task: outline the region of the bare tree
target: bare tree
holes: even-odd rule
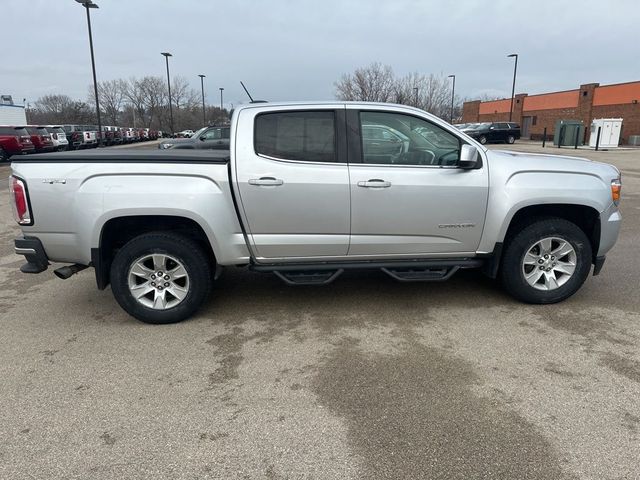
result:
[[[177,108],[191,108],[199,105],[199,94],[192,88],[190,86],[188,82],[184,77],[179,76],[173,78],[171,86],[172,94],[172,103]]]
[[[113,80],[98,82],[98,92],[101,111],[106,117],[105,119],[112,125],[117,125],[119,116],[125,99],[126,89],[126,82],[120,79],[118,80]],[[90,87],[88,97],[88,103],[95,108],[94,88]]]
[[[338,99],[352,101],[363,101],[386,102],[390,101],[393,95],[395,88],[395,81],[392,67],[373,62],[370,66],[356,69],[352,74],[344,74],[339,81],[335,82],[336,95]]]
[[[395,102],[399,103],[413,105],[447,120],[450,116],[451,106],[451,87],[450,83],[446,77],[433,75],[424,75],[416,73],[409,74],[402,78],[397,80],[396,87],[397,94]]]
[[[162,114],[168,105],[168,98],[167,87],[162,77],[154,76],[146,76],[137,82],[139,88],[142,96],[142,101],[147,114],[147,125],[150,126],[156,117],[164,129],[169,123]]]
[[[29,112],[31,123],[38,124],[56,124],[79,123],[92,123],[96,115],[85,102],[77,101],[66,95],[57,94],[55,95],[45,95],[34,102],[33,107]]]
[[[116,79],[99,83],[100,106],[106,122],[114,125],[140,127],[144,126],[158,130],[165,130],[169,128],[169,116],[168,93],[166,81],[163,77],[147,76],[142,78]],[[77,101],[66,95],[47,95],[37,100],[29,110],[29,121],[35,124],[96,124],[96,118],[94,93],[91,87],[88,96],[88,102]],[[199,92],[190,87],[189,83],[184,77],[175,77],[172,81],[172,100],[175,130],[200,128],[202,123],[202,113]],[[220,124],[228,121],[228,111],[209,105],[206,108],[208,123]]]
[[[345,74],[335,85],[337,98],[341,100],[390,102],[415,106],[448,120],[451,115],[451,87],[449,79],[442,75],[411,73],[399,78],[394,76],[392,68],[378,63],[374,63],[367,67],[357,69],[351,74]],[[454,99],[454,118],[456,118],[456,110],[461,111],[461,102],[457,95]]]
[[[124,89],[124,96],[131,106],[127,109],[131,114],[130,121],[127,117],[127,123],[132,126],[141,125],[145,123],[145,110],[144,93],[139,81],[136,78],[132,77],[128,80],[122,80],[122,84]]]

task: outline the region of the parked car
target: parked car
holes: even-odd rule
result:
[[[30,135],[24,127],[16,126],[0,126],[0,162],[8,161],[11,156],[25,154],[34,152],[35,148],[31,140]]]
[[[521,138],[520,126],[516,123],[510,122],[485,122],[479,124],[472,128],[462,130],[468,135],[480,142],[481,144],[492,143],[497,143],[504,142],[512,145],[516,140]]]
[[[84,136],[83,127],[76,125],[63,125],[62,128],[65,133],[66,137],[68,141],[68,150],[75,150],[81,148],[84,144]]]
[[[370,103],[247,104],[234,109],[231,131],[234,140],[230,151],[101,151],[18,157],[12,162],[11,195],[15,217],[24,235],[15,240],[15,251],[28,261],[20,269],[26,273],[42,273],[51,262],[72,263],[54,271],[63,280],[91,265],[100,290],[110,284],[116,300],[127,313],[148,323],[169,323],[186,319],[204,304],[212,287],[212,281],[225,266],[244,265],[257,272],[274,273],[288,284],[326,284],[348,269],[379,269],[396,279],[406,281],[446,280],[461,268],[479,268],[491,278],[501,277],[504,288],[518,300],[537,305],[562,301],[576,292],[591,273],[598,274],[620,231],[620,172],[612,165],[575,158],[489,150],[445,121],[410,107]],[[400,133],[409,143],[383,156],[367,147],[377,139],[360,134],[366,125],[379,125]],[[432,143],[424,130],[447,142]]]
[[[52,140],[48,132],[45,127],[39,126],[27,126],[25,127],[31,138],[31,140],[35,148],[36,153],[50,152],[54,150],[54,145]]]
[[[114,137],[113,133],[107,125],[101,125],[102,132],[99,132],[97,126],[91,126],[96,132],[96,139],[98,143],[101,141],[103,146],[110,146],[114,144]]]
[[[57,151],[62,151],[67,150],[69,146],[69,142],[66,137],[66,133],[64,131],[61,126],[46,126],[46,128],[49,133],[53,143],[54,149]]]
[[[87,125],[82,126],[83,132],[83,148],[93,148],[97,147],[97,142],[98,138],[97,131],[97,126]]]
[[[163,140],[158,145],[158,149],[215,149],[228,150],[230,142],[229,139],[230,131],[230,127],[226,126],[219,127],[213,126],[208,127],[204,127],[196,132],[189,138],[178,138]]]
[[[175,136],[177,138],[189,138],[193,136],[195,132],[192,130],[188,129],[176,133]]]
[[[107,128],[111,133],[111,140],[112,144],[119,145],[123,143],[122,134],[121,130],[119,127],[115,126],[108,126]]]

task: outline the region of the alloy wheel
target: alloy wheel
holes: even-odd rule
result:
[[[522,272],[527,283],[532,287],[539,290],[550,291],[561,287],[569,281],[575,272],[577,260],[577,254],[570,242],[558,237],[546,237],[533,244],[526,252],[522,260]]]

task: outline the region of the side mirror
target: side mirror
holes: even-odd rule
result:
[[[204,135],[201,135],[199,138],[200,141],[205,141],[206,139]]]
[[[478,152],[475,146],[467,144],[461,145],[460,158],[457,164],[457,167],[463,169],[472,169],[476,167],[478,162]]]

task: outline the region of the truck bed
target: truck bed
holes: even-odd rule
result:
[[[129,149],[101,149],[90,151],[82,150],[66,152],[47,153],[24,156],[16,156],[12,158],[12,163],[32,163],[36,162],[49,163],[169,163],[204,163],[225,164],[230,161],[230,152],[226,150],[208,150],[204,151],[186,150],[151,150]]]

